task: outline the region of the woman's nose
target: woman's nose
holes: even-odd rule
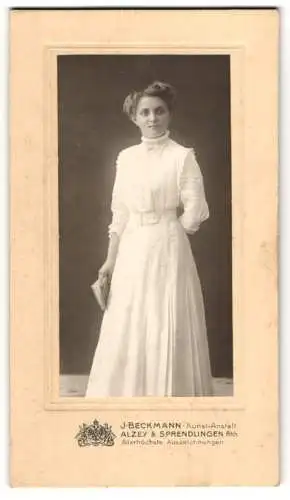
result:
[[[150,113],[149,116],[150,121],[154,122],[156,119],[156,114],[154,111]]]

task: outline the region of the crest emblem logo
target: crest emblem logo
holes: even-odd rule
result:
[[[107,423],[101,424],[95,419],[92,424],[88,424],[84,423],[79,426],[79,431],[75,437],[80,447],[93,446],[113,446],[116,435],[112,432],[112,428]]]

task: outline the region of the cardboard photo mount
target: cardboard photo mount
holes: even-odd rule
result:
[[[11,385],[11,461],[10,478],[12,486],[177,486],[200,485],[274,485],[279,484],[278,430],[277,249],[278,106],[278,45],[279,15],[276,9],[234,10],[116,10],[15,11],[10,11],[10,168],[11,190]],[[57,56],[65,54],[229,54],[231,67],[232,226],[233,288],[234,395],[230,397],[190,398],[110,398],[105,399],[65,398],[59,396],[58,207]]]

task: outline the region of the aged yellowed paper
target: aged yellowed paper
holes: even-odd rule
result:
[[[10,11],[10,105],[11,213],[11,478],[12,486],[123,486],[156,485],[160,486],[213,485],[275,485],[279,483],[278,452],[277,228],[278,118],[278,45],[279,16],[277,10],[119,10],[91,11]],[[59,142],[57,61],[60,56],[126,55],[230,56],[231,146],[232,282],[234,386],[232,394],[215,397],[165,397],[103,398],[66,397],[59,393],[59,365],[60,353],[59,330]]]

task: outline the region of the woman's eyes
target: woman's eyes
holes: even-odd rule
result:
[[[155,110],[155,112],[157,115],[161,115],[164,114],[165,111],[164,108],[160,107]],[[146,108],[147,109],[142,109],[140,112],[141,115],[144,116],[148,116],[150,114],[150,110]]]

